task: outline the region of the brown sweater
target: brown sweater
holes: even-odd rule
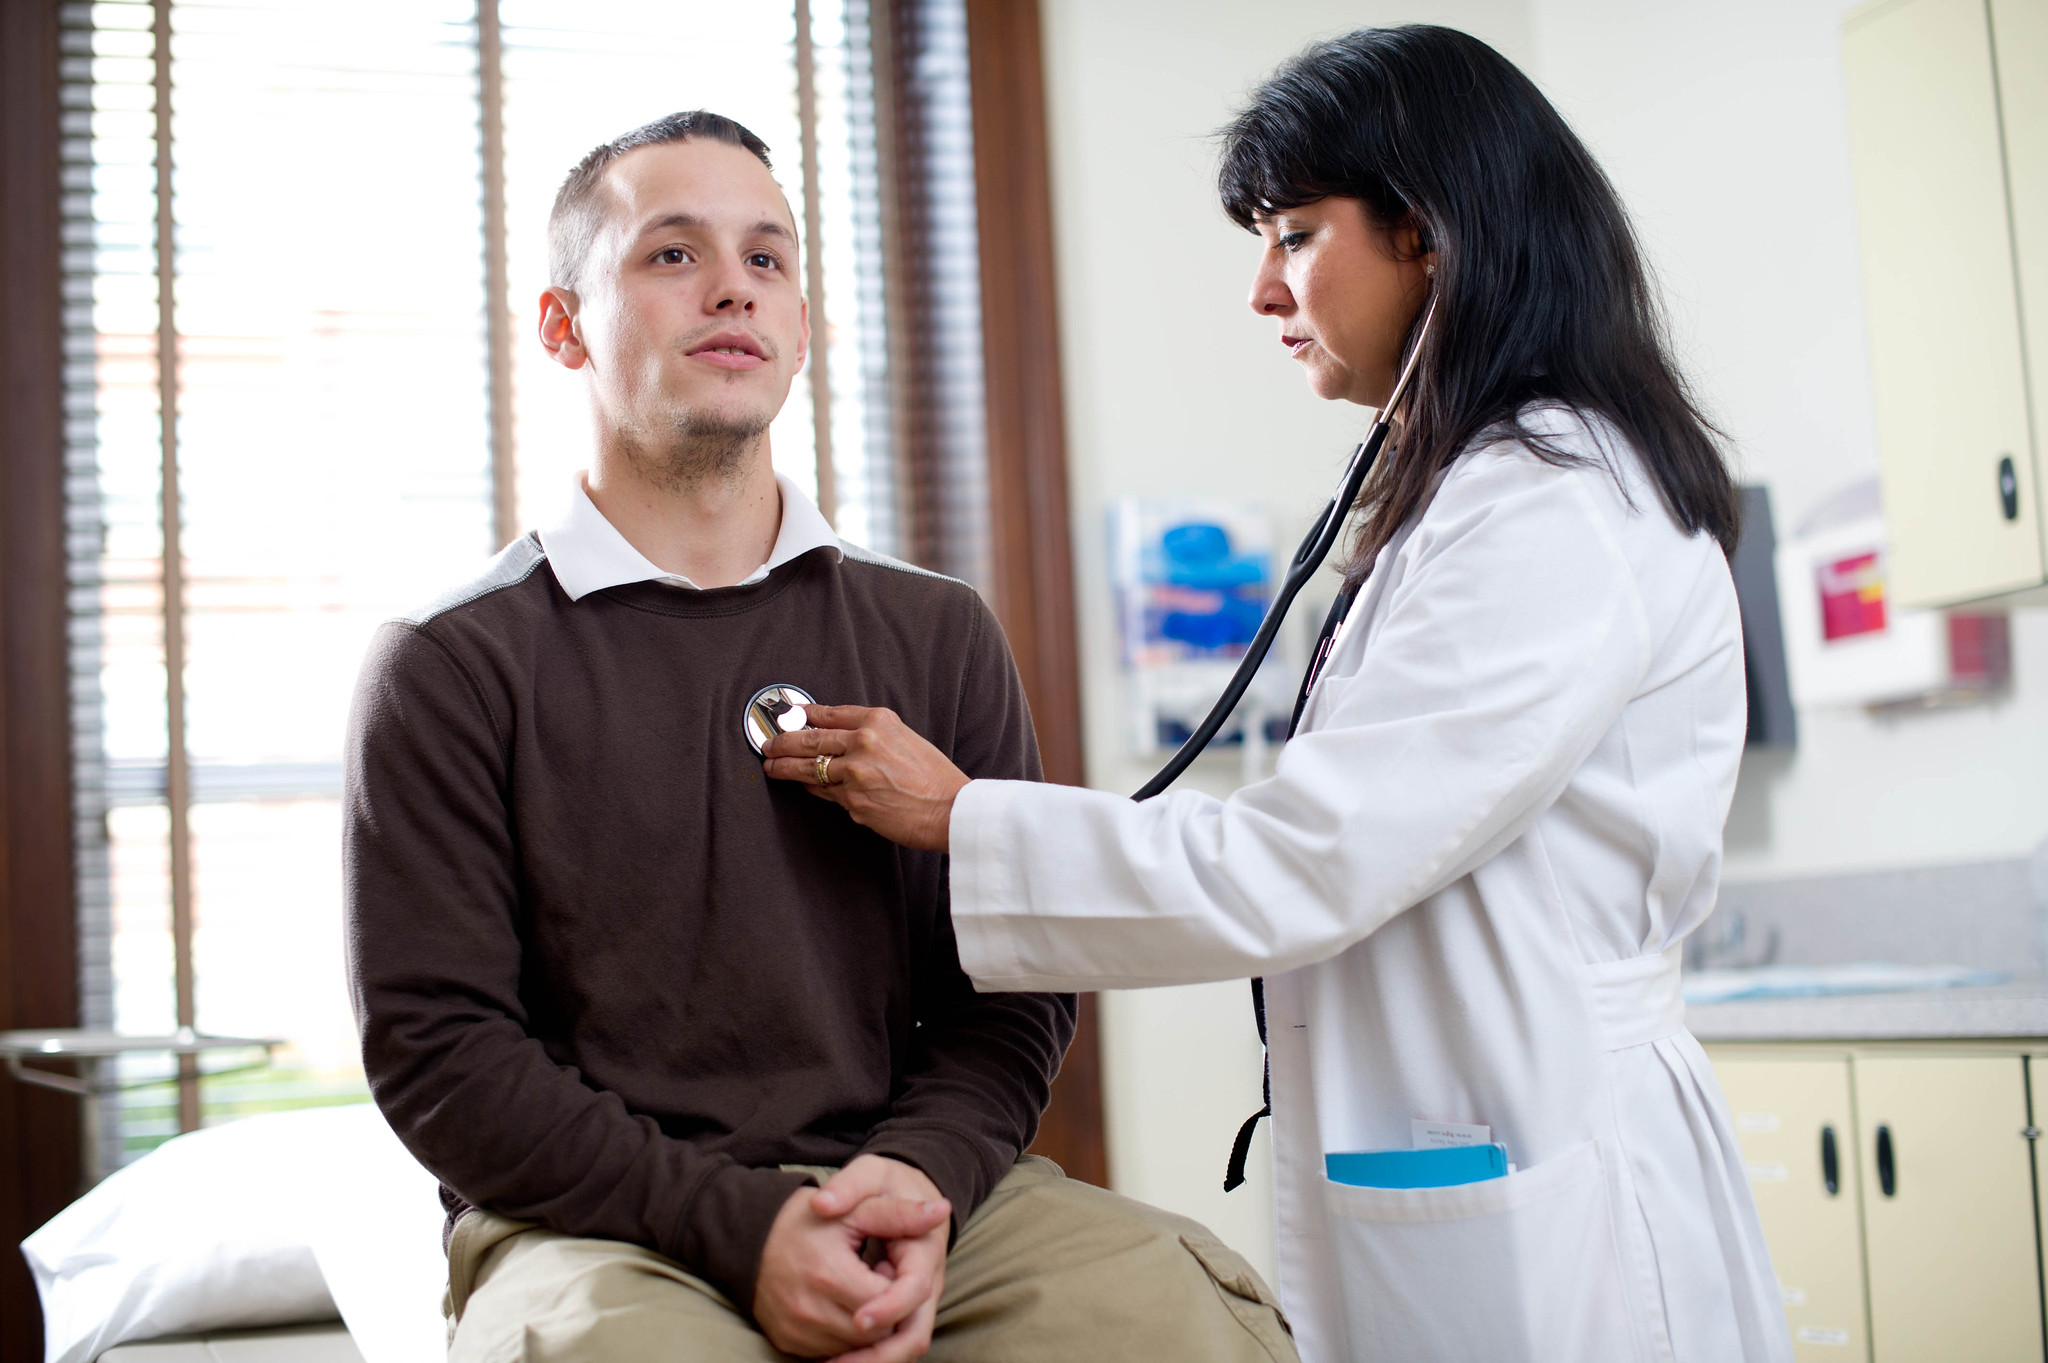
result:
[[[792,682],[825,702],[891,706],[972,777],[1037,779],[1041,772],[1025,700],[1000,628],[969,586],[861,552],[810,551],[751,586],[696,592],[645,581],[569,600],[531,535],[507,549],[480,580],[378,633],[359,681],[347,749],[345,855],[348,954],[369,1085],[399,1137],[442,1182],[452,1213],[472,1204],[564,1232],[651,1245],[721,1287],[745,1310],[772,1218],[802,1179],[778,1164],[838,1164],[869,1151],[920,1167],[953,1203],[956,1229],[1029,1143],[1074,1025],[1071,996],[976,993],[958,965],[943,856],[897,849],[795,784],[767,781],[740,728],[743,704],[763,684]]]

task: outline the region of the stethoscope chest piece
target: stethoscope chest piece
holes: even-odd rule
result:
[[[766,746],[777,734],[797,731],[809,727],[804,706],[815,703],[814,698],[797,686],[786,684],[771,684],[758,690],[745,706],[743,729],[748,744],[757,755],[763,754]]]

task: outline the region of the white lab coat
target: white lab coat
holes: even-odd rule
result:
[[[1013,782],[971,782],[951,820],[952,909],[963,966],[988,991],[1127,988],[1267,976],[1281,1296],[1307,1363],[1357,1359],[1603,1363],[1607,1360],[1790,1360],[1788,1329],[1724,1101],[1700,1045],[1683,1029],[1678,944],[1711,911],[1746,718],[1739,620],[1728,566],[1711,538],[1682,534],[1625,446],[1554,410],[1536,416],[1596,464],[1559,469],[1512,443],[1467,452],[1446,474],[1432,503],[1381,556],[1275,775],[1222,800],[1183,791],[1140,805],[1107,793]],[[1380,1191],[1325,1180],[1323,1153],[1410,1147],[1413,1119],[1487,1125],[1519,1171],[1464,1187]]]

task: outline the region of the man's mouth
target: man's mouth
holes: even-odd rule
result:
[[[1283,335],[1280,339],[1290,350],[1291,357],[1299,358],[1308,346],[1313,343],[1311,339]]]
[[[767,364],[766,348],[753,337],[737,332],[721,332],[705,338],[686,351],[688,356],[717,367],[734,370],[751,370]]]

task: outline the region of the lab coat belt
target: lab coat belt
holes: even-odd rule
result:
[[[1595,1016],[1605,1050],[1619,1050],[1651,1042],[1683,1030],[1684,1007],[1681,989],[1681,946],[1674,946],[1665,952],[1610,962],[1589,963],[1585,965]]]

